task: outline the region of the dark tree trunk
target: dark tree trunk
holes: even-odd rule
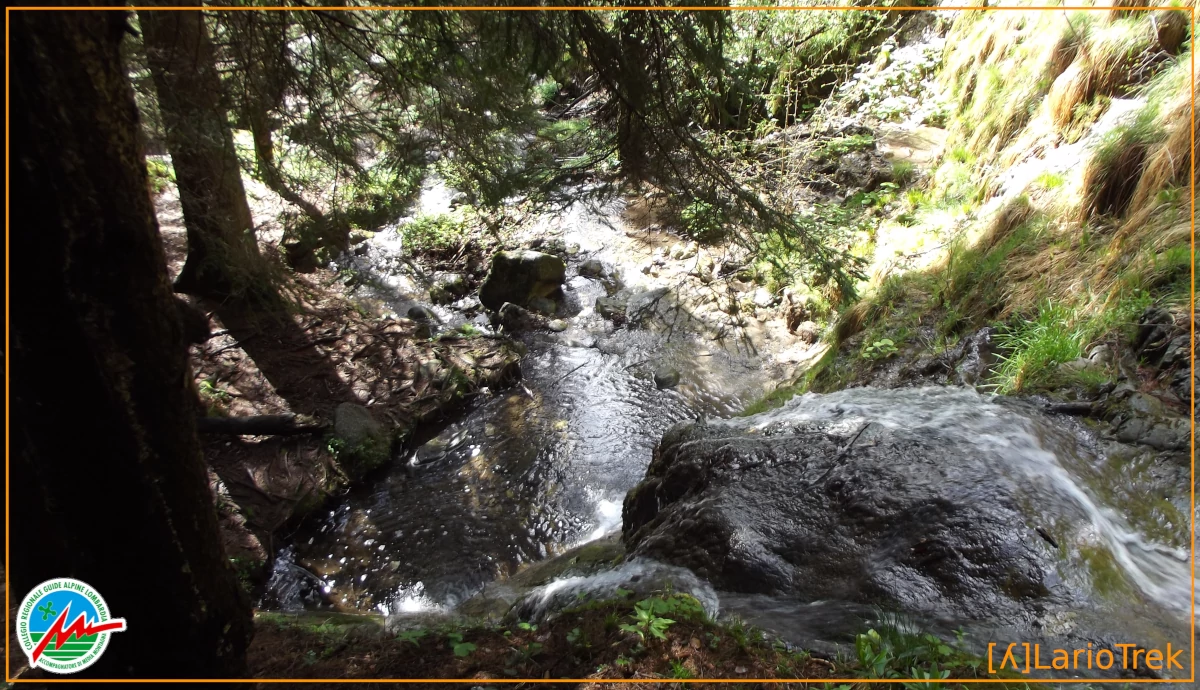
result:
[[[242,297],[272,291],[264,260],[259,254],[226,112],[212,47],[201,11],[139,11],[147,60],[153,76],[180,197],[188,239],[188,257],[175,285],[177,291],[217,298]],[[195,1],[184,3],[199,6]]]
[[[123,12],[15,12],[11,16],[11,250],[14,254],[11,308],[11,584],[18,599],[44,579],[73,576],[91,584],[105,597],[114,616],[126,618],[129,630],[114,635],[103,657],[81,675],[93,677],[226,677],[243,675],[245,652],[252,629],[250,604],[222,550],[213,501],[190,407],[184,331],[165,270],[165,257],[149,196],[134,99],[118,52],[127,19]]]

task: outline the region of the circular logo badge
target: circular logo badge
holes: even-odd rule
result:
[[[29,658],[31,667],[62,674],[78,672],[93,664],[106,649],[111,633],[126,630],[125,619],[112,618],[105,601],[97,591],[83,581],[67,578],[58,578],[45,581],[33,589],[23,600],[18,611],[16,624],[19,643]]]

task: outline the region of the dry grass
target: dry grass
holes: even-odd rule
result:
[[[1014,198],[999,209],[977,241],[976,247],[984,251],[989,251],[1011,235],[1013,231],[1026,222],[1032,217],[1034,211],[1027,197],[1023,195]]]
[[[1047,107],[1051,119],[1058,128],[1064,129],[1071,124],[1077,106],[1091,98],[1094,91],[1093,82],[1093,70],[1091,58],[1084,52],[1080,52],[1074,60],[1054,81],[1047,97]]]
[[[1186,43],[1187,14],[1175,10],[1129,11],[1132,0],[1115,0],[1112,13],[999,13],[956,23],[949,37],[942,78],[958,108],[950,122],[946,157],[932,176],[928,199],[974,207],[1001,192],[1001,180],[1025,179],[1023,170],[1007,176],[1012,167],[1041,157],[1061,190],[1012,199],[988,217],[974,221],[918,272],[875,276],[876,291],[841,314],[833,334],[838,341],[893,332],[899,323],[933,323],[946,339],[984,325],[1036,317],[1048,305],[1057,305],[1071,315],[1072,336],[1089,342],[1129,325],[1147,304],[1177,305],[1186,300],[1191,263],[1188,180],[1193,164],[1191,157],[1193,103],[1190,54],[1172,57]],[[1068,159],[1053,161],[1054,150],[1088,135],[1115,99],[1142,98],[1146,103],[1087,150],[1060,150]],[[890,307],[897,284],[918,297],[897,310]],[[829,376],[845,378],[847,367],[835,363]]]
[[[1192,125],[1195,109],[1192,92],[1196,85],[1188,86],[1187,79],[1190,75],[1190,65],[1181,63],[1170,73],[1164,74],[1157,86],[1175,92],[1156,120],[1155,126],[1166,132],[1166,137],[1147,152],[1145,164],[1130,201],[1130,209],[1135,212],[1153,203],[1157,195],[1169,186],[1187,184],[1189,176],[1189,162],[1192,156]]]
[[[834,329],[834,334],[837,341],[843,341],[855,335],[861,331],[867,319],[872,304],[868,299],[856,303],[840,315]]]
[[[1138,184],[1146,157],[1148,144],[1133,137],[1122,137],[1089,159],[1083,174],[1084,202],[1079,206],[1078,217],[1082,223],[1098,215],[1122,216],[1129,207],[1131,198]]]
[[[1080,100],[1090,96],[1090,75],[1095,70],[1079,68],[1081,50],[1088,25],[1064,13],[1014,13],[971,25],[970,30],[951,35],[944,74],[959,105],[960,115],[951,126],[952,138],[965,142],[971,151],[990,161],[1005,150],[1045,106],[1042,99],[1051,88],[1057,86],[1056,98],[1068,114]],[[1079,74],[1074,79],[1067,75],[1073,65]]]

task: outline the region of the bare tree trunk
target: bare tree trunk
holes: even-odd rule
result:
[[[176,284],[177,291],[217,298],[239,297],[272,289],[264,260],[259,254],[227,116],[212,47],[201,11],[139,11],[147,60],[153,76],[176,177],[188,238],[188,257]],[[183,4],[200,6],[195,0]]]
[[[165,256],[147,189],[145,162],[138,143],[137,108],[118,52],[127,17],[122,12],[17,12],[11,14],[11,250],[19,260],[12,262],[11,335],[11,582],[18,597],[50,577],[75,577],[91,584],[106,598],[113,615],[128,620],[128,630],[114,636],[101,659],[80,675],[95,677],[235,677],[245,673],[245,652],[252,629],[250,604],[221,548],[215,509],[190,407],[184,331],[165,270]],[[73,430],[64,434],[61,424],[70,418]]]

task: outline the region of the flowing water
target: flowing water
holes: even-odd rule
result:
[[[643,476],[656,442],[669,425],[694,417],[725,418],[734,415],[780,375],[769,352],[756,352],[733,339],[721,344],[695,329],[615,327],[594,312],[595,301],[622,285],[627,292],[654,287],[621,248],[630,245],[617,202],[596,207],[578,203],[562,215],[546,218],[540,229],[574,245],[560,316],[568,323],[565,332],[521,335],[527,349],[519,385],[486,396],[420,448],[409,451],[322,517],[303,526],[278,555],[267,598],[282,609],[335,607],[397,614],[412,611],[448,610],[517,568],[620,529],[622,499]],[[1184,644],[1192,593],[1187,527],[1173,525],[1174,539],[1156,541],[1104,500],[1096,469],[1104,450],[1075,422],[1051,423],[1023,403],[984,396],[968,389],[895,389],[852,389],[824,396],[810,395],[754,420],[758,426],[781,420],[835,422],[853,430],[864,422],[950,440],[973,462],[989,462],[997,475],[1022,485],[1029,519],[1055,525],[1068,553],[1103,553],[1125,587],[1094,615],[1116,634],[1160,634]],[[878,615],[866,607],[841,601],[799,601],[744,594],[714,593],[709,608],[737,614],[797,641],[820,642],[841,639]],[[359,266],[378,273],[379,295],[399,312],[422,300],[413,280],[399,271],[401,251],[393,233],[379,233]],[[534,601],[548,601],[560,593],[613,588],[630,574],[620,572],[560,580],[534,594]],[[598,258],[614,270],[611,281],[582,277],[575,271],[584,258]],[[444,324],[487,321],[463,313],[470,299],[453,309],[432,308]],[[1056,576],[1066,582],[1098,578],[1078,558]],[[673,389],[658,390],[651,373],[664,367],[677,369],[682,379]],[[1183,493],[1173,498],[1186,516]]]
[[[1157,540],[1145,536],[1151,521],[1139,525],[1098,498],[1106,492],[1093,468],[1105,460],[1105,446],[1075,421],[1048,418],[1026,401],[981,394],[966,388],[929,387],[897,389],[854,388],[823,395],[805,394],[781,408],[753,418],[753,428],[760,431],[778,423],[823,423],[849,434],[869,424],[914,439],[949,445],[959,456],[942,459],[940,478],[920,481],[947,481],[959,485],[960,476],[968,477],[961,503],[981,506],[1000,492],[1015,497],[1030,526],[1047,527],[1056,539],[1057,571],[1046,574],[1048,589],[1089,593],[1085,598],[1076,598],[1065,611],[1043,616],[1037,630],[1011,629],[984,621],[913,615],[913,621],[948,638],[959,625],[970,629],[975,640],[1085,639],[1187,646],[1193,587],[1187,514],[1190,509],[1185,470],[1180,469],[1168,514],[1177,518],[1173,539]],[[721,608],[795,640],[834,642],[879,621],[880,611],[843,601],[809,601],[726,593],[720,596]]]
[[[433,608],[448,609],[515,568],[619,529],[623,496],[643,477],[655,443],[667,427],[687,418],[730,416],[758,397],[780,373],[733,339],[722,345],[683,329],[650,330],[618,328],[594,312],[595,301],[621,285],[631,293],[657,286],[608,248],[629,240],[620,228],[620,203],[592,206],[579,203],[544,224],[566,243],[579,246],[569,264],[561,314],[570,326],[564,332],[521,335],[529,353],[522,359],[520,384],[478,403],[426,444],[405,455],[319,520],[306,523],[278,555],[268,597],[282,608],[336,606],[389,613]],[[400,314],[415,302],[412,279],[398,272],[400,247],[394,233],[378,233],[359,268],[372,268],[384,290],[371,296],[388,300]],[[584,258],[600,259],[614,270],[605,280],[578,276],[575,269]],[[652,373],[665,367],[679,372],[681,381],[671,389],[659,390]],[[461,311],[424,304],[447,326],[469,320]],[[434,185],[432,195],[442,197],[444,190]],[[474,324],[486,328],[486,320],[476,317]]]

